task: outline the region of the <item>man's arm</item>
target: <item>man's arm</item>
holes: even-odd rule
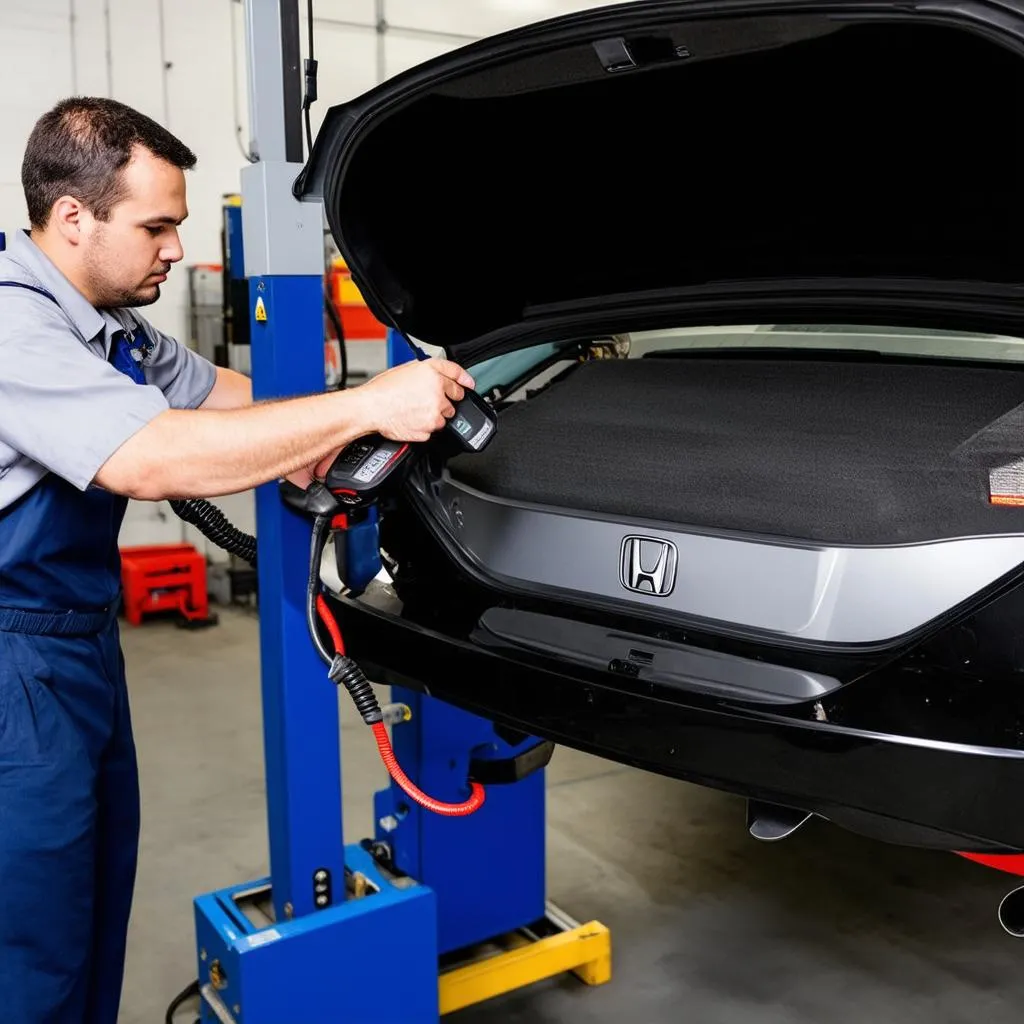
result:
[[[425,441],[454,413],[453,405],[473,383],[471,376],[452,362],[435,359],[403,364],[354,389],[233,409],[165,410],[131,436],[102,464],[94,482],[111,491],[147,501],[176,497],[211,497],[238,492],[312,466],[358,437],[377,431],[394,440]]]
[[[251,378],[227,368],[217,366],[215,383],[209,395],[199,408],[206,410],[237,409],[253,405]],[[286,474],[287,479],[299,487],[305,489],[313,482],[316,463]],[[332,462],[337,453],[336,449],[326,458]]]
[[[205,410],[237,409],[251,405],[253,401],[251,378],[225,367],[217,367],[215,382],[211,392],[198,408]]]

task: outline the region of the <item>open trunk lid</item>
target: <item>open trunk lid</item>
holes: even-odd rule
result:
[[[302,198],[323,197],[332,231],[375,316],[467,363],[560,332],[627,329],[643,324],[784,321],[900,324],[1012,334],[1024,333],[1024,207],[1018,196],[1024,161],[1015,133],[1024,81],[1021,7],[1016,3],[631,3],[546,22],[478,42],[426,63],[329,112],[294,192]]]

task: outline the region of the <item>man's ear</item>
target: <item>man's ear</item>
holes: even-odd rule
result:
[[[82,219],[85,212],[80,201],[70,196],[62,196],[57,200],[52,208],[48,227],[57,232],[68,242],[73,245],[78,245],[81,239]]]

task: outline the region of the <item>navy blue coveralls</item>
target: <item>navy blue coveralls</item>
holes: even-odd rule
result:
[[[12,232],[0,250],[0,1023],[5,1024],[115,1024],[120,999],[127,928],[135,875],[139,828],[139,785],[117,625],[120,585],[118,533],[128,502],[95,486],[96,474],[119,447],[168,408],[200,408],[216,384],[216,367],[130,309],[96,309],[23,230]]]
[[[0,930],[0,1020],[17,1024],[115,1024],[122,982],[126,934],[135,875],[139,827],[138,777],[117,621],[120,586],[118,535],[128,500],[95,487],[82,492],[51,472],[13,505],[0,511]],[[116,367],[144,384],[141,366],[132,358],[123,334],[110,355]],[[76,595],[91,595],[88,606],[76,601]]]

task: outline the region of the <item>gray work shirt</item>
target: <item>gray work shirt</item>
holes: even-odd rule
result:
[[[56,473],[84,492],[107,459],[132,435],[168,408],[198,408],[215,385],[215,366],[148,323],[133,309],[96,310],[22,230],[8,234],[8,249],[0,254],[0,280],[27,284],[49,293],[56,301],[22,287],[0,287],[0,509],[4,509],[32,488],[48,472]],[[108,362],[113,336],[118,330],[142,328],[154,345],[143,363],[146,385],[136,383]]]

